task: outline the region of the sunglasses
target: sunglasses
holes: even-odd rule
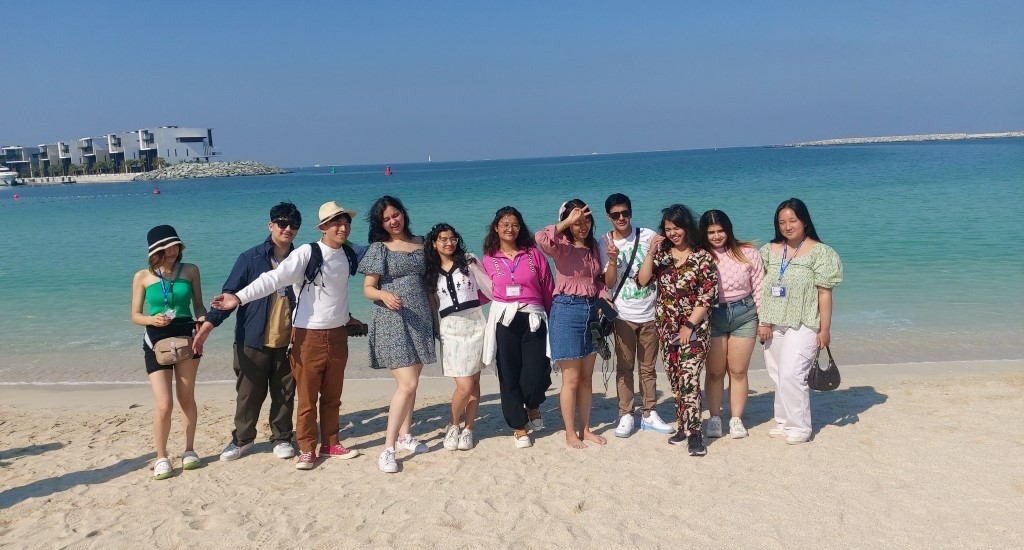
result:
[[[613,220],[617,220],[621,218],[621,217],[630,218],[632,217],[632,211],[627,209],[627,210],[616,212],[611,212],[607,215]]]
[[[293,220],[287,219],[277,219],[272,222],[282,230],[287,229],[290,225],[293,230],[298,231],[301,224]]]

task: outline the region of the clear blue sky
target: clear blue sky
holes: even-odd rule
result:
[[[179,0],[171,2],[15,2],[0,10],[0,143],[30,145],[158,125],[213,127],[215,143],[227,159],[252,159],[282,165],[389,163],[500,158],[772,144],[824,138],[922,133],[1024,130],[1024,3],[1020,1],[692,2],[219,2]]]

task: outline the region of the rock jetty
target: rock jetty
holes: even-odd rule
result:
[[[787,147],[817,146],[863,144],[932,141],[964,140],[973,139],[1017,138],[1024,137],[1024,131],[1014,131],[1010,132],[969,134],[965,133],[930,134],[891,136],[845,138],[810,141],[798,143],[786,144]]]
[[[265,165],[254,161],[235,161],[231,162],[191,163],[181,163],[138,175],[132,181],[165,180],[171,180],[197,178],[204,178],[284,174],[289,172],[279,168]]]

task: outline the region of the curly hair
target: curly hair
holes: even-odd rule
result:
[[[675,226],[684,230],[684,237],[691,249],[696,250],[703,247],[700,244],[700,237],[697,223],[693,212],[685,205],[676,203],[662,210],[662,219],[659,228],[659,232],[662,236],[666,236],[664,225],[666,221],[672,222]]]
[[[386,195],[375,201],[371,207],[366,219],[369,227],[368,238],[368,243],[381,242],[389,241],[391,238],[388,232],[383,226],[384,211],[390,206],[396,209],[401,213],[404,220],[403,232],[409,238],[415,237],[411,230],[409,216],[403,204],[398,198]]]
[[[515,208],[511,206],[505,206],[496,211],[494,218],[488,227],[487,233],[483,243],[483,252],[492,255],[498,252],[500,248],[500,239],[497,233],[497,227],[501,219],[506,216],[511,215],[515,217],[520,227],[519,232],[516,238],[516,245],[517,249],[524,250],[531,248],[536,247],[536,243],[532,233],[527,226],[520,212]]]
[[[433,226],[425,237],[424,246],[424,256],[425,264],[424,283],[428,293],[436,292],[438,279],[441,273],[441,260],[440,255],[433,245],[443,232],[451,232],[457,240],[456,248],[452,256],[454,266],[464,274],[469,275],[467,252],[461,236],[450,224],[442,222]]]

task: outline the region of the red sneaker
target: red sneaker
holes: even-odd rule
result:
[[[310,470],[314,468],[317,457],[316,453],[312,451],[299,453],[300,454],[295,465],[296,469],[301,470]]]
[[[343,459],[352,459],[360,454],[358,450],[346,448],[340,444],[336,444],[334,445],[322,445],[320,448],[320,452],[321,456],[338,458]]]

